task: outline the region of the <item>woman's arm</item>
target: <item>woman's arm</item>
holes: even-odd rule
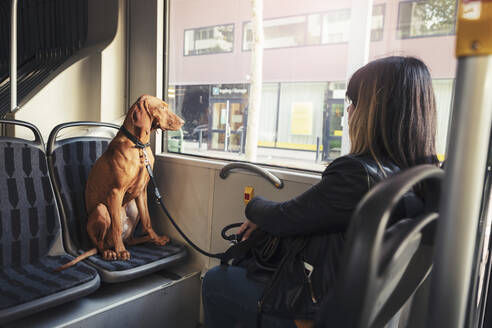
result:
[[[273,235],[286,236],[346,231],[349,220],[357,204],[369,189],[369,180],[367,172],[357,160],[346,157],[341,157],[333,162],[326,170],[321,181],[302,194],[286,202],[273,202],[257,196],[246,206],[246,217],[261,228]]]

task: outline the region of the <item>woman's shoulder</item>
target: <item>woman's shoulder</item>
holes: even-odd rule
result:
[[[382,160],[378,163],[373,157],[367,154],[356,155],[350,154],[348,155],[342,156],[336,159],[327,167],[323,173],[323,177],[327,174],[338,172],[347,173],[355,173],[364,174],[376,178],[392,175],[400,170],[398,166],[389,160]]]
[[[327,166],[323,173],[323,176],[340,173],[343,174],[359,173],[363,174],[368,172],[367,171],[361,161],[357,156],[349,155],[344,155],[346,156],[341,156],[336,159]]]
[[[327,173],[339,171],[345,172],[345,171],[349,170],[366,171],[364,165],[365,159],[359,155],[352,155],[350,154],[339,157],[334,160],[328,165],[323,173],[324,176]]]

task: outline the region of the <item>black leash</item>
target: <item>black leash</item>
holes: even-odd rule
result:
[[[206,256],[214,258],[221,259],[224,253],[219,253],[215,254],[209,253],[199,247],[190,240],[182,230],[178,226],[165,206],[155,181],[150,163],[146,163],[146,167],[150,177],[150,179],[154,188],[154,194],[162,208],[172,224],[175,228],[186,241],[189,245],[202,254]]]
[[[178,226],[165,206],[163,200],[156,183],[148,156],[145,150],[146,147],[150,146],[150,143],[144,144],[136,137],[129,132],[124,126],[121,126],[120,131],[134,143],[136,148],[142,149],[144,156],[144,163],[150,178],[152,184],[154,189],[154,194],[158,202],[165,213],[174,227],[190,246],[200,253],[206,256],[219,259],[223,259],[225,253],[220,253],[214,254],[207,252],[199,247],[189,239],[183,231]],[[239,243],[242,238],[242,234],[236,234],[226,235],[226,232],[231,229],[239,227],[242,223],[235,223],[227,226],[223,228],[221,234],[223,238],[232,242],[233,243]]]

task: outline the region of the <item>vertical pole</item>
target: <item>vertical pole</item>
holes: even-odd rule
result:
[[[17,107],[17,8],[18,0],[12,0],[11,17],[11,23],[10,54],[10,78],[11,100],[11,104],[10,109],[12,113]]]
[[[470,326],[465,320],[472,318],[476,300],[472,299],[476,285],[472,285],[474,272],[478,266],[480,255],[477,251],[477,228],[481,220],[480,213],[484,192],[483,188],[487,169],[487,158],[491,133],[492,117],[492,45],[492,3],[488,1],[473,1],[461,0],[458,6],[456,41],[456,56],[458,60],[455,95],[447,145],[446,177],[443,186],[440,207],[440,219],[437,226],[435,251],[429,303],[433,305],[429,313],[427,327],[461,328]]]
[[[226,116],[225,121],[226,121],[225,125],[225,129],[224,148],[225,152],[227,152],[229,148],[230,131],[229,116],[230,106],[230,102],[231,101],[227,100],[226,105]]]
[[[317,163],[319,160],[319,154],[320,142],[320,138],[318,135],[316,145],[316,155],[315,162]]]
[[[346,75],[346,81],[348,82],[352,74],[359,68],[368,62],[369,54],[369,47],[371,27],[373,0],[353,0],[351,10],[350,40],[349,41],[347,68]],[[342,121],[343,131],[342,138],[341,155],[347,154],[350,150],[350,142],[348,130],[348,115],[344,115]]]
[[[484,179],[486,170],[487,151],[489,144],[492,120],[492,96],[489,91],[492,87],[492,56],[460,57],[458,63],[456,93],[448,142],[448,157],[446,167],[446,177],[441,198],[440,215],[443,220],[439,220],[436,241],[435,262],[433,272],[430,302],[433,306],[427,327],[446,327],[453,328],[464,327],[474,261],[476,241]]]
[[[199,150],[201,150],[202,146],[202,132],[203,132],[201,128],[199,131]]]
[[[277,146],[279,133],[279,123],[280,109],[280,105],[281,87],[281,83],[279,82],[277,86],[277,97],[276,116],[275,131],[274,148],[278,147]]]
[[[246,141],[246,161],[255,162],[257,157],[258,131],[259,129],[259,114],[261,106],[262,77],[263,59],[263,0],[251,0],[252,16],[251,22],[253,31],[253,42],[251,54],[251,76],[249,100],[248,115]]]
[[[245,128],[241,129],[240,134],[240,145],[239,152],[240,154],[244,153],[244,129]]]

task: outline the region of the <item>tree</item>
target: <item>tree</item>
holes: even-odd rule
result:
[[[456,18],[456,0],[432,0],[428,1],[417,2],[413,3],[412,26],[414,17],[418,19],[417,24],[414,28],[418,28],[418,35],[439,34],[444,34],[451,33],[453,30]]]

